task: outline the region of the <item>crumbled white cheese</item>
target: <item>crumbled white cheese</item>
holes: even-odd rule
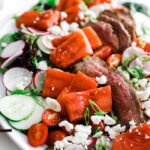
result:
[[[69,143],[67,138],[64,138],[61,142],[64,144],[64,148],[65,147],[71,144],[70,141]]]
[[[54,144],[54,150],[59,150],[57,149],[62,150],[64,149],[64,143],[61,141],[56,141]]]
[[[46,61],[39,61],[41,62],[36,62],[36,68],[42,70],[48,70],[48,66]]]
[[[136,124],[133,119],[129,122],[130,128],[131,130],[135,128],[136,126]]]
[[[97,125],[102,121],[103,117],[104,116],[100,116],[94,115],[96,116],[91,116],[91,120],[93,124]]]
[[[141,68],[143,65],[143,64],[140,58],[136,58],[135,61],[135,65],[136,65]]]
[[[63,33],[63,35],[67,35],[69,31],[70,27],[70,25],[65,21],[63,21],[63,23],[62,21],[60,25]]]
[[[100,77],[96,77],[96,79],[97,83],[101,85],[102,84],[106,84],[107,82],[107,77],[103,75]]]
[[[61,110],[61,105],[59,104],[57,100],[53,99],[54,98],[47,97],[45,101],[46,101],[47,104],[49,109],[51,109],[56,112],[60,112]]]
[[[49,28],[48,27],[48,31],[55,35],[60,35],[61,33],[61,28],[60,27],[55,25],[56,26],[53,26]]]
[[[37,51],[37,56],[43,57],[42,56],[42,54],[40,50]]]
[[[60,128],[61,127],[65,127],[66,130],[70,132],[71,131],[74,129],[74,126],[66,120],[62,121],[59,123]]]
[[[61,12],[61,18],[62,20],[66,18],[68,16],[67,13],[63,12]]]
[[[112,140],[111,140],[106,136],[102,135],[100,139],[99,138],[97,142],[96,143],[96,144],[100,144],[101,143],[104,145],[106,145],[106,150],[111,150],[112,148]],[[99,150],[102,150],[102,147],[100,147]],[[101,138],[101,142],[100,140]]]
[[[75,22],[74,22],[70,25],[70,29],[68,29],[72,32],[79,30],[79,24],[78,24]]]
[[[109,116],[107,115],[105,115],[104,119],[104,123],[107,125],[115,125],[116,123],[116,121]]]
[[[138,97],[141,101],[145,101],[148,100],[148,99],[150,95],[149,90],[146,90],[142,91],[136,91],[136,93]]]
[[[85,16],[83,12],[80,12],[78,13],[79,19],[83,20]]]
[[[147,86],[148,80],[149,79],[144,78],[142,80],[141,78],[138,82],[139,85],[143,88],[145,88]]]
[[[28,77],[22,76],[24,77],[18,77],[18,79],[16,81],[16,89],[20,89],[24,90],[26,87],[28,83]]]
[[[122,126],[119,124],[118,125],[111,127],[107,127],[106,125],[105,129],[106,133],[107,131],[111,139],[115,139],[115,137],[126,130],[126,127],[124,126],[120,127]]]
[[[81,132],[86,134],[89,135],[91,134],[91,126],[77,125],[75,127],[75,131],[77,132]]]
[[[6,47],[7,45],[7,43],[6,42],[2,42],[1,45],[2,47]]]

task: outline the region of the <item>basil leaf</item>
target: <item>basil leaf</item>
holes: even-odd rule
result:
[[[90,118],[90,112],[88,107],[86,107],[84,115],[84,118],[86,126],[90,125],[89,124]]]

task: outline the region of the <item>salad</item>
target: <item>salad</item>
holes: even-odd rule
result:
[[[28,142],[31,146],[36,147],[46,144],[48,150],[146,150],[150,150],[150,39],[150,14],[147,6],[131,2],[127,2],[122,4],[115,3],[110,0],[40,0],[38,4],[28,11],[19,16],[14,16],[16,26],[18,31],[4,35],[0,40],[0,113],[8,122],[11,127],[27,135]]]

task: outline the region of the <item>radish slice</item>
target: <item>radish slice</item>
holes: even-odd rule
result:
[[[21,50],[17,52],[13,55],[7,59],[3,62],[0,68],[6,68],[13,63],[16,59],[18,57],[23,54],[23,52],[25,51]]]
[[[133,68],[134,66],[138,66],[143,72],[146,76],[149,76],[150,74],[150,61],[141,61],[139,57],[138,57],[132,61],[129,66],[129,68]],[[140,60],[141,64],[140,66],[138,62],[139,62]]]
[[[3,76],[3,75],[0,71],[0,97],[2,97],[6,95],[6,89],[3,84],[2,80]]]
[[[68,146],[63,150],[86,150],[81,146],[76,144],[72,144]]]
[[[50,49],[55,49],[55,48],[51,42],[52,40],[56,38],[56,36],[50,35],[45,35],[44,37],[43,35],[41,39],[43,44],[46,48],[52,50]]]
[[[6,71],[3,77],[3,84],[7,90],[11,92],[17,89],[25,89],[31,85],[32,81],[32,74],[28,69],[20,67],[16,67],[12,68]]]
[[[32,27],[27,27],[27,28],[29,32],[34,33],[40,35],[44,35],[49,34],[49,32],[45,32],[34,28]]]
[[[24,50],[25,46],[25,42],[22,40],[18,40],[20,41],[13,42],[7,45],[3,50],[1,54],[1,58],[6,59],[10,57],[16,53],[17,52],[21,50]]]
[[[45,53],[47,54],[51,54],[51,50],[50,50],[43,45],[42,41],[42,37],[41,37],[37,40],[37,44],[40,50]]]
[[[87,146],[89,147],[93,145],[95,141],[94,138],[90,137],[89,140],[91,141],[89,145]]]
[[[146,55],[146,52],[140,48],[136,47],[130,47],[128,48],[123,52],[122,57],[122,64],[128,57],[129,59],[129,57],[133,59],[134,58],[141,55]]]
[[[48,71],[38,71],[35,75],[33,81],[34,87],[38,89],[43,89],[44,84],[47,72]]]

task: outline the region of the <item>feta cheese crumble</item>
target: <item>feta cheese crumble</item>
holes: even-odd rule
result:
[[[134,129],[136,126],[136,124],[133,119],[129,122],[130,128],[130,130]]]
[[[95,115],[96,116],[91,116],[91,120],[93,124],[97,125],[103,120],[103,116],[99,116]]]
[[[78,132],[82,132],[88,135],[92,134],[91,133],[91,129],[92,127],[91,126],[77,125],[75,127],[75,131]]]
[[[68,16],[67,13],[63,12],[61,12],[61,18],[62,20],[66,18]]]
[[[115,125],[116,123],[116,121],[109,116],[107,114],[104,118],[104,123],[107,125]]]
[[[46,61],[39,61],[41,62],[36,62],[36,68],[42,70],[48,70],[48,66]]]
[[[62,121],[58,124],[60,127],[65,127],[65,129],[69,132],[73,130],[74,128],[74,126],[66,120]]]
[[[107,77],[103,75],[100,77],[96,77],[96,79],[97,83],[101,85],[102,84],[106,84],[107,82]]]
[[[60,112],[61,111],[61,107],[57,100],[56,100],[52,98],[47,97],[46,100],[45,100],[48,106],[48,108],[54,110],[52,111]]]
[[[24,77],[18,77],[18,79],[16,81],[16,89],[20,89],[24,90],[26,87],[28,83],[28,77],[22,76]]]

